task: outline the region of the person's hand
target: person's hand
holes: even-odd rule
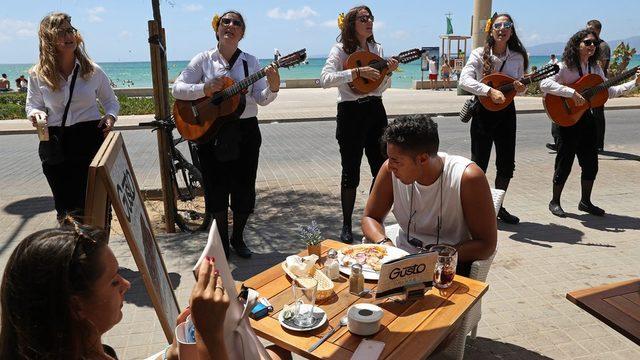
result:
[[[194,324],[197,334],[203,339],[205,344],[218,344],[223,342],[223,329],[226,312],[230,302],[228,295],[222,286],[222,282],[218,270],[215,269],[214,260],[208,257],[202,263],[198,271],[198,280],[192,291],[190,299],[190,304],[191,318]]]
[[[636,86],[640,86],[640,70],[639,68],[636,72],[636,77],[635,84]]]
[[[389,72],[393,72],[394,71],[398,68],[399,62],[394,58],[390,58],[388,61],[388,66]]]
[[[581,106],[585,104],[586,102],[586,101],[582,95],[577,91],[575,91],[572,97],[572,98],[577,106]]]
[[[513,84],[515,89],[517,93],[521,93],[525,91],[526,90],[526,86],[519,81],[515,80]]]
[[[207,97],[211,97],[215,93],[221,91],[224,87],[224,80],[221,78],[215,78],[206,82],[204,88],[204,92]]]
[[[369,66],[365,66],[367,67],[359,67],[358,70],[359,76],[366,79],[371,80],[378,80],[380,77],[380,72],[377,70]]]
[[[29,117],[29,119],[31,122],[33,127],[37,127],[37,117],[35,116],[40,115],[45,121],[45,125],[47,125],[48,121],[48,117],[46,113],[41,111],[38,111]]]
[[[265,71],[269,88],[272,92],[278,92],[280,88],[280,77],[278,69],[274,66],[270,65],[265,68]]]
[[[115,123],[115,119],[112,115],[108,114],[106,114],[106,115],[102,117],[98,125],[98,128],[102,128],[103,134],[106,138],[106,136],[112,130]]]
[[[505,102],[505,97],[504,95],[501,91],[491,88],[488,94],[493,103],[497,104],[501,104]]]

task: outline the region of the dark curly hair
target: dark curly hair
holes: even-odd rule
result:
[[[491,23],[493,24],[497,18],[503,16],[508,18],[510,22],[515,25],[511,28],[511,35],[507,43],[509,50],[517,52],[523,56],[524,62],[524,69],[526,73],[529,63],[527,51],[519,39],[516,32],[515,23],[512,18],[508,13],[495,13],[491,18]],[[490,50],[496,42],[492,35],[492,29],[491,29],[487,34],[483,54],[483,76],[490,75],[493,71],[493,65],[490,56]]]
[[[584,29],[577,32],[569,39],[566,45],[562,56],[562,60],[568,69],[578,69],[580,66],[580,44],[584,38],[592,34],[597,41],[598,37],[593,30]],[[589,65],[592,67],[598,66],[596,61],[601,58],[601,47],[596,44],[594,53],[588,60]]]
[[[427,153],[430,157],[438,154],[439,144],[438,125],[427,115],[421,114],[400,116],[387,126],[382,137],[382,142],[386,144],[393,144],[404,150],[414,154]]]
[[[2,281],[0,296],[2,313],[0,336],[0,359],[79,359],[86,356],[102,344],[86,344],[87,338],[95,329],[87,320],[79,320],[72,309],[71,300],[73,295],[84,296],[90,293],[96,281],[104,272],[98,259],[101,250],[107,246],[106,232],[75,223],[69,224],[65,228],[41,230],[28,236],[18,244],[8,260]]]
[[[357,6],[349,10],[345,17],[344,22],[344,26],[337,38],[337,41],[343,45],[343,49],[347,54],[351,54],[356,51],[359,45],[360,45],[356,35],[355,24],[358,12],[361,10],[366,10],[372,17],[373,15],[369,7],[362,5],[361,6]],[[366,39],[368,43],[376,43],[373,35]]]

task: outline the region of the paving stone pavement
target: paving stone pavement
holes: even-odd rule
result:
[[[607,111],[607,151],[600,156],[600,169],[592,200],[608,211],[607,217],[597,218],[577,212],[579,196],[579,169],[576,161],[563,198],[563,207],[571,213],[567,219],[555,218],[547,211],[554,157],[543,146],[550,139],[548,121],[543,114],[519,115],[515,175],[504,205],[523,220],[518,226],[500,224],[498,252],[488,278],[490,289],[483,299],[483,315],[476,340],[468,341],[466,359],[574,359],[639,359],[640,353],[637,346],[564,298],[567,291],[639,277],[640,195],[636,179],[640,176],[640,127],[636,120],[640,115],[638,110]],[[305,248],[295,236],[297,226],[317,220],[326,237],[337,238],[341,224],[339,201],[339,157],[332,121],[262,125],[263,142],[257,181],[258,195],[256,212],[249,222],[246,237],[255,254],[251,261],[231,257],[234,278],[242,281]],[[33,135],[0,136],[0,245],[0,264],[4,265],[18,241],[33,231],[55,225],[52,199],[37,158],[37,141]],[[113,234],[111,245],[121,265],[123,275],[132,281],[132,287],[126,296],[123,320],[105,335],[104,342],[115,347],[121,359],[139,359],[161,350],[165,341],[134,262],[121,234]],[[157,235],[180,305],[185,306],[194,281],[190,271],[206,240],[205,235]],[[123,133],[141,188],[159,188],[155,136],[148,131],[137,130]],[[451,117],[439,117],[441,150],[469,157],[468,127]],[[356,215],[361,216],[370,182],[367,166],[363,164]],[[487,177],[493,178],[495,169],[492,163]]]

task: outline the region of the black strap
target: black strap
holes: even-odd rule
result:
[[[502,63],[502,64],[499,70],[497,71],[500,73],[501,73],[505,65],[509,58],[508,56]]]
[[[578,68],[579,76],[582,77],[583,77],[583,73],[581,68],[581,64],[579,64],[577,68]],[[588,63],[588,73],[591,74],[591,65],[592,64]]]
[[[70,86],[69,94],[69,98],[65,107],[65,108],[62,119],[62,129],[64,129],[66,122],[68,112],[72,98],[76,80],[80,65],[76,65],[74,70],[73,75]]]
[[[242,52],[238,47],[230,59],[228,63],[229,64],[227,68],[227,70],[231,70],[233,67],[238,58]]]
[[[243,59],[242,62],[243,60],[243,64],[245,76],[246,79],[249,75],[249,72],[248,65],[247,61]]]

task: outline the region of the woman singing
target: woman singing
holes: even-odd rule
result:
[[[105,73],[87,55],[82,37],[76,28],[71,25],[71,17],[63,13],[53,13],[44,17],[40,23],[39,32],[39,61],[30,71],[26,103],[26,112],[33,125],[36,126],[36,117],[41,116],[47,120],[50,141],[41,141],[39,151],[42,162],[42,167],[53,194],[58,221],[61,222],[68,213],[82,215],[85,205],[85,196],[89,165],[100,146],[105,136],[113,127],[120,107]],[[98,101],[105,111],[105,116],[101,115],[98,105]],[[59,143],[59,152],[53,149],[53,142]]]
[[[594,116],[590,108],[575,125],[568,127],[558,126],[558,140],[553,181],[553,197],[549,204],[549,209],[552,214],[561,217],[567,217],[560,203],[560,199],[564,185],[570,173],[575,156],[577,156],[582,170],[581,179],[581,199],[578,205],[579,210],[598,216],[603,216],[605,211],[591,203],[591,193],[598,169],[598,160],[596,138],[596,125]],[[542,92],[573,99],[577,106],[584,104],[586,100],[576,90],[564,85],[574,83],[584,75],[594,73],[605,79],[604,72],[597,62],[600,56],[600,49],[597,35],[591,30],[581,30],[573,35],[566,44],[560,65],[560,71],[555,76],[542,80],[540,87]],[[609,87],[608,92],[609,98],[617,97],[638,85],[640,81],[640,76],[635,79],[620,85]]]
[[[233,232],[231,238],[231,245],[240,257],[249,258],[252,253],[245,243],[243,237],[243,232],[249,216],[254,210],[256,196],[255,185],[261,139],[257,116],[257,105],[267,105],[275,99],[280,85],[279,73],[275,67],[269,66],[266,71],[266,79],[262,79],[250,86],[246,95],[246,107],[239,120],[226,123],[214,138],[207,143],[198,145],[198,154],[202,166],[207,217],[204,227],[208,227],[214,216],[227,255],[229,250],[228,219],[229,197],[233,216]],[[227,11],[221,16],[214,16],[212,23],[218,43],[215,48],[196,55],[175,81],[172,92],[175,98],[183,100],[194,100],[211,95],[223,89],[223,77],[231,77],[237,82],[262,69],[256,57],[240,50],[237,46],[245,33],[246,25],[242,15],[235,11]]]
[[[505,95],[500,91],[480,82],[483,77],[496,72],[502,73],[516,79],[521,78],[528,66],[528,56],[516,33],[514,22],[510,15],[495,13],[489,21],[486,28],[487,34],[485,46],[472,51],[470,58],[461,73],[460,80],[461,87],[477,96],[488,96],[496,105],[505,102]],[[470,130],[471,140],[471,159],[486,173],[493,143],[496,149],[496,170],[495,187],[506,191],[513,176],[515,165],[516,127],[516,111],[514,101],[504,109],[496,112],[490,111],[480,106],[477,114],[473,117]],[[500,220],[510,224],[519,224],[519,218],[507,212],[505,208],[501,207],[497,215]],[[514,88],[519,93],[525,92],[526,88],[520,81],[514,81]]]
[[[343,225],[340,238],[345,243],[353,243],[352,226],[352,215],[360,178],[360,168],[363,150],[367,157],[374,182],[376,176],[385,159],[382,153],[379,140],[388,122],[381,94],[389,87],[391,82],[389,77],[375,90],[367,94],[357,94],[350,89],[348,83],[359,77],[374,80],[380,79],[380,71],[368,66],[344,70],[343,64],[351,54],[357,51],[369,51],[383,57],[382,46],[374,41],[373,30],[374,17],[368,6],[358,6],[350,10],[344,17],[339,18],[339,25],[341,32],[337,39],[338,43],[332,47],[321,75],[321,84],[323,88],[338,87],[337,123],[336,136],[339,145],[342,169],[341,182],[341,202],[343,214]],[[398,62],[393,59],[388,60],[389,74],[397,68]]]

